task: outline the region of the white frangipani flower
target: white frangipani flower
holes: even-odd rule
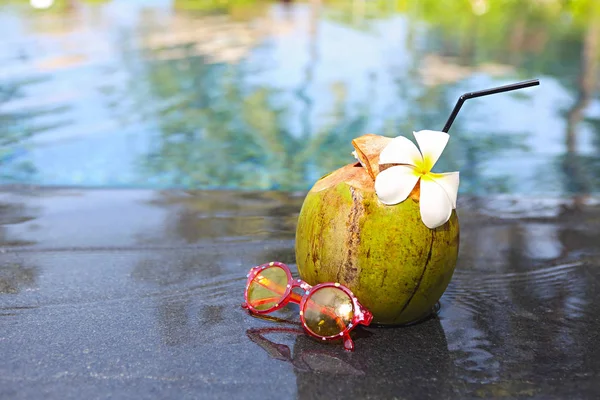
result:
[[[456,204],[459,181],[459,172],[441,173],[430,172],[448,143],[449,136],[446,132],[423,130],[413,134],[418,144],[419,148],[410,140],[401,136],[394,138],[384,149],[380,155],[379,164],[398,164],[378,173],[375,182],[375,189],[379,199],[383,204],[390,205],[398,204],[407,198],[420,179],[420,210],[422,221],[428,228],[433,229],[445,224],[449,219]]]

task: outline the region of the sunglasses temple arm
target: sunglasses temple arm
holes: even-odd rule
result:
[[[299,294],[292,291],[290,293],[290,301],[297,304],[301,304],[300,303],[302,299],[302,296]]]
[[[257,282],[259,285],[276,293],[281,292],[285,292],[285,288],[267,279],[265,279]],[[297,293],[291,291],[289,296],[291,301],[299,305],[302,299],[302,296]],[[274,297],[272,298],[264,299],[260,300],[262,304],[270,302],[278,299],[278,297]]]
[[[277,296],[266,298],[265,298],[253,301],[252,304],[254,306],[266,304],[271,303],[276,301],[281,297]],[[290,301],[295,302],[293,303],[299,304],[301,299],[301,296],[297,295],[298,294],[291,292],[294,294],[290,296]]]

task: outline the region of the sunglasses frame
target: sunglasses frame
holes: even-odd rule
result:
[[[373,317],[370,311],[365,308],[348,288],[338,283],[323,283],[312,286],[301,279],[294,279],[289,268],[286,264],[276,261],[252,267],[247,276],[247,281],[244,296],[245,301],[242,307],[253,313],[262,315],[274,312],[284,307],[291,301],[297,303],[292,298],[294,294],[301,295],[291,291],[298,288],[303,290],[299,304],[300,308],[300,319],[306,333],[313,337],[323,341],[344,339],[344,348],[350,351],[354,350],[354,344],[349,334],[358,324],[369,326]],[[329,336],[322,336],[311,331],[306,322],[304,315],[307,301],[311,296],[311,294],[321,289],[330,287],[338,289],[348,295],[351,300],[353,308],[353,314],[351,322],[338,334]],[[264,270],[272,267],[276,267],[281,269],[285,272],[288,279],[286,289],[283,295],[280,303],[276,303],[273,307],[263,310],[258,310],[251,305],[248,299],[248,292],[250,285],[256,276]]]

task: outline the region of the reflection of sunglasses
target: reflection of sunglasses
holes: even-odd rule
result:
[[[273,312],[287,305],[290,301],[300,305],[300,317],[302,324],[309,335],[324,340],[344,339],[344,348],[351,351],[355,348],[349,332],[359,324],[368,326],[372,320],[372,314],[361,305],[349,289],[338,283],[322,283],[313,287],[300,279],[294,280],[288,266],[279,262],[273,262],[252,268],[249,273],[245,291],[245,302],[242,306],[253,313],[262,314]],[[300,288],[305,292],[301,295],[292,291],[296,288]]]
[[[301,335],[305,332],[300,329],[281,327],[271,327],[267,328],[253,328],[246,331],[247,336],[255,343],[268,353],[271,358],[292,364],[296,370],[303,372],[311,372],[335,374],[348,375],[366,375],[360,366],[355,365],[356,361],[351,365],[332,350],[326,349],[320,351],[303,349],[296,350],[293,357],[290,349],[286,344],[277,343],[266,338],[265,335],[274,334],[286,334]]]

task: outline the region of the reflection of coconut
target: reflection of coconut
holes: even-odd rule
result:
[[[345,166],[318,181],[307,195],[299,217],[296,238],[296,256],[299,273],[304,280],[313,285],[322,282],[339,282],[349,287],[364,305],[373,312],[375,324],[401,324],[416,321],[428,315],[445,290],[452,276],[458,253],[459,227],[455,211],[448,222],[433,230],[426,227],[420,218],[418,185],[408,199],[394,206],[386,206],[378,201],[374,188],[374,177],[379,171],[379,154],[391,139],[373,135],[366,135],[352,141],[363,164]]]
[[[297,391],[297,397],[301,399],[318,398],[453,398],[453,367],[444,330],[438,318],[433,318],[418,326],[395,329],[379,329],[367,338],[360,339],[365,333],[362,329],[355,331],[356,347],[354,353],[344,352],[340,343],[322,344],[304,335],[298,335],[294,345],[292,355],[295,365],[301,365],[309,368],[295,368]]]

